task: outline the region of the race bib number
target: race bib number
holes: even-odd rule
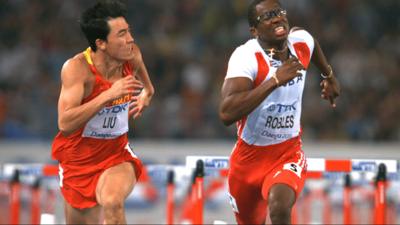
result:
[[[290,163],[284,164],[283,168],[284,170],[288,170],[294,173],[299,177],[301,178],[301,174],[303,169],[302,168],[302,167],[297,164],[292,162],[293,163]]]
[[[257,127],[257,131],[261,137],[268,139],[279,140],[284,140],[292,138],[294,134],[298,134],[296,132],[299,128],[299,124],[297,123],[297,119],[299,111],[298,106],[298,101],[288,103],[284,104],[278,103],[274,103],[264,106],[261,111],[259,118],[256,125]]]
[[[128,117],[129,107],[129,102],[121,104],[115,105],[105,107],[96,114],[86,125],[83,132],[82,137],[88,137],[100,139],[113,139],[129,131]]]

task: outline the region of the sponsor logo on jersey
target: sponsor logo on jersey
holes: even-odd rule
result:
[[[116,99],[111,102],[111,104],[107,105],[108,107],[111,106],[120,105],[131,101],[131,95],[129,94],[127,95],[126,95],[120,98]]]
[[[266,109],[270,112],[274,112],[277,111],[279,113],[294,111],[296,111],[296,105],[298,101],[296,101],[291,104],[287,105],[283,104],[275,104],[271,105]]]
[[[114,114],[119,113],[123,111],[126,111],[128,109],[128,105],[130,104],[126,103],[125,104],[112,106],[110,107],[106,107],[101,110],[96,114],[99,116],[100,116],[104,114],[106,114],[106,115],[111,113]]]

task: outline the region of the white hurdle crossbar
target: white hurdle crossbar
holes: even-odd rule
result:
[[[385,164],[387,169],[387,173],[397,173],[398,169],[398,164],[397,160],[379,159],[335,159],[313,158],[307,158],[307,164],[308,166],[307,171],[320,172],[377,172],[379,164]],[[186,156],[186,167],[192,169],[196,168],[196,162],[199,160],[203,160],[205,169],[229,169],[229,158],[225,156]]]

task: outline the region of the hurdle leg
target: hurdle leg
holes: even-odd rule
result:
[[[343,224],[350,224],[352,223],[352,219],[351,192],[351,178],[349,174],[346,174],[345,177],[344,187],[343,194]]]
[[[11,181],[10,206],[10,223],[13,224],[19,224],[20,220],[19,221],[20,213],[20,196],[21,188],[19,176],[19,171],[17,170],[15,170],[15,172]]]
[[[175,171],[171,170],[168,172],[167,185],[167,191],[166,210],[167,224],[174,224],[174,219],[173,221],[174,215],[174,172]]]
[[[380,164],[378,173],[376,181],[375,198],[375,224],[385,224],[386,222],[386,171],[386,167],[384,164]]]
[[[204,197],[203,190],[204,164],[202,160],[198,160],[197,162],[196,169],[195,188],[194,193],[195,203],[194,222],[194,224],[203,224],[203,213]]]
[[[40,199],[40,182],[37,178],[31,188],[31,193],[32,197],[31,202],[31,224],[40,224],[40,208],[41,204]]]

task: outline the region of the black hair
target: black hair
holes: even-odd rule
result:
[[[248,23],[250,27],[256,27],[257,23],[256,16],[256,6],[265,0],[253,0],[250,4],[248,8]]]
[[[96,40],[99,39],[107,41],[107,37],[110,31],[110,27],[108,25],[108,21],[113,18],[122,17],[126,18],[126,14],[127,12],[125,4],[119,1],[115,0],[103,0],[99,1],[93,6],[89,8],[82,13],[80,21],[79,21],[81,29],[88,41],[89,45],[93,51],[97,50],[96,44]]]
[[[248,23],[250,27],[256,27],[258,23],[257,20],[256,10],[256,6],[262,2],[266,1],[268,0],[253,0],[250,4],[248,8]],[[279,1],[278,2],[280,5]]]

